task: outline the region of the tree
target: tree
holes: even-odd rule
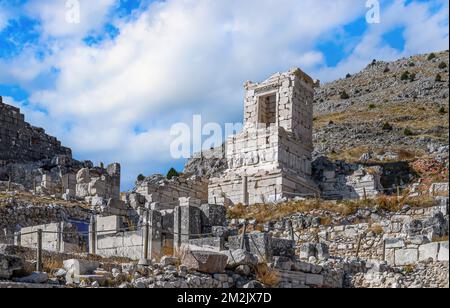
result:
[[[436,58],[436,55],[433,53],[432,53],[428,56],[428,60],[430,61]]]
[[[341,99],[346,100],[350,98],[350,96],[346,93],[345,89],[342,93],[341,91],[340,97]]]
[[[143,174],[139,174],[137,178],[137,181],[140,182],[144,181],[145,180],[145,176]]]
[[[409,71],[405,71],[401,76],[401,79],[402,81],[407,80],[410,78],[410,74]]]
[[[445,62],[441,62],[438,66],[439,69],[446,69],[447,68],[447,64]]]
[[[172,178],[180,176],[179,175],[179,173],[173,168],[171,168],[168,173],[167,176],[168,179],[172,179]]]

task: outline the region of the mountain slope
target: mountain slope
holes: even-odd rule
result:
[[[449,144],[448,121],[449,99],[448,74],[449,58],[448,51],[438,53],[415,56],[391,62],[374,61],[358,74],[323,85],[317,91],[315,99],[314,137],[316,153],[349,160],[358,160],[360,155],[371,151],[380,154],[388,152],[396,153],[405,158],[426,154]]]

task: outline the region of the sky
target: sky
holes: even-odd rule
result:
[[[170,147],[176,137],[170,134],[172,125],[180,122],[192,127],[193,115],[202,115],[202,123],[240,123],[243,117],[244,81],[262,81],[274,73],[299,67],[314,78],[326,82],[360,71],[374,59],[388,61],[416,54],[449,49],[448,0],[334,0],[168,0],[164,1],[132,0],[0,0],[0,93],[5,102],[20,107],[28,122],[44,128],[73,150],[74,158],[99,163],[121,162],[122,166],[122,189],[131,188],[138,174],[166,173],[172,166],[181,171],[186,160],[172,158]]]

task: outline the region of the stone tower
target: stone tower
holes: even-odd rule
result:
[[[209,203],[224,203],[228,200],[235,204],[239,203],[250,204],[278,201],[284,198],[292,198],[296,196],[312,196],[318,194],[318,189],[311,179],[311,154],[313,150],[312,134],[313,124],[313,110],[314,88],[317,84],[307,75],[296,67],[285,73],[278,73],[261,83],[246,82],[245,87],[246,91],[244,106],[244,129],[242,133],[231,137],[227,140],[227,157],[229,168],[223,177],[212,179],[209,186]]]

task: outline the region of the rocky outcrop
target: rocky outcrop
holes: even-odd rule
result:
[[[72,154],[70,149],[62,146],[60,142],[54,137],[47,135],[43,129],[32,126],[26,122],[24,116],[18,108],[4,104],[0,96],[0,165],[8,163],[18,163],[38,161],[44,159],[52,158],[57,155],[63,155],[71,157]]]

